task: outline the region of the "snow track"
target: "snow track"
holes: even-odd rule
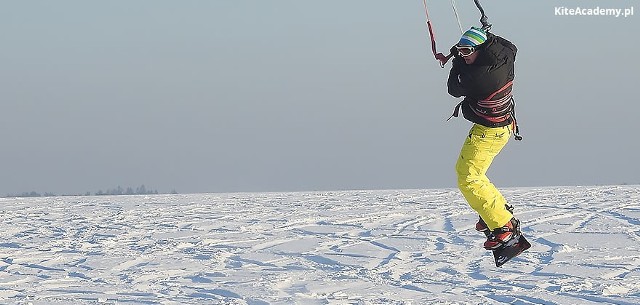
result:
[[[0,304],[13,304],[378,304],[639,304],[640,297],[640,186],[603,186],[506,189],[503,193],[512,204],[533,247],[501,268],[495,267],[490,253],[482,249],[483,235],[472,230],[478,217],[470,210],[457,190],[409,190],[279,193],[257,193],[95,197],[19,198],[1,200],[0,249]]]

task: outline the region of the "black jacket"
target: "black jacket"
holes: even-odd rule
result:
[[[455,57],[453,60],[448,80],[448,93],[455,97],[465,97],[462,103],[462,109],[464,117],[469,121],[483,125],[488,126],[487,122],[480,118],[471,110],[470,105],[480,100],[484,99],[501,88],[514,79],[514,64],[517,50],[516,46],[509,41],[501,37],[487,32],[487,41],[477,48],[478,56],[474,63],[469,65],[465,63],[464,59],[460,57],[454,47],[452,50]],[[500,124],[500,126],[505,126],[511,124],[511,119]]]

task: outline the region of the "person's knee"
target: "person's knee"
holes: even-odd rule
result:
[[[464,190],[469,189],[469,187],[470,183],[474,180],[471,173],[469,164],[467,164],[461,160],[460,158],[456,164],[455,169],[457,177],[458,187],[460,190]]]
[[[462,158],[463,157],[459,157],[458,160],[455,165],[455,169],[458,179],[469,174],[469,164],[466,164]]]
[[[458,175],[457,182],[458,187],[461,191],[468,190],[470,187],[470,183],[467,179],[468,176],[462,175]]]

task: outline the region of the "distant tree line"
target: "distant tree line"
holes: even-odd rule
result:
[[[143,195],[160,194],[157,190],[148,188],[144,185],[135,188],[131,187],[122,188],[121,186],[111,189],[107,189],[106,191],[100,190],[92,194],[91,192],[87,192],[83,194],[66,194],[60,196],[94,196],[117,195]],[[4,197],[50,197],[57,196],[56,194],[48,192],[42,194],[34,191],[29,192],[25,192],[17,194],[8,194]],[[168,194],[178,194],[174,189]]]
[[[148,189],[144,186],[146,185],[140,185],[142,186],[136,188],[135,190],[131,187],[126,187],[128,188],[124,189],[120,186],[116,188],[112,189],[108,189],[104,193],[101,189],[94,194],[98,196],[105,195],[139,195],[158,194],[158,190]]]

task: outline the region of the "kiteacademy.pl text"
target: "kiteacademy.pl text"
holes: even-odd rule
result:
[[[624,17],[629,17],[634,15],[634,7],[624,8],[606,8],[596,7],[592,8],[576,7],[568,8],[570,7],[555,7],[555,16],[601,16]]]

